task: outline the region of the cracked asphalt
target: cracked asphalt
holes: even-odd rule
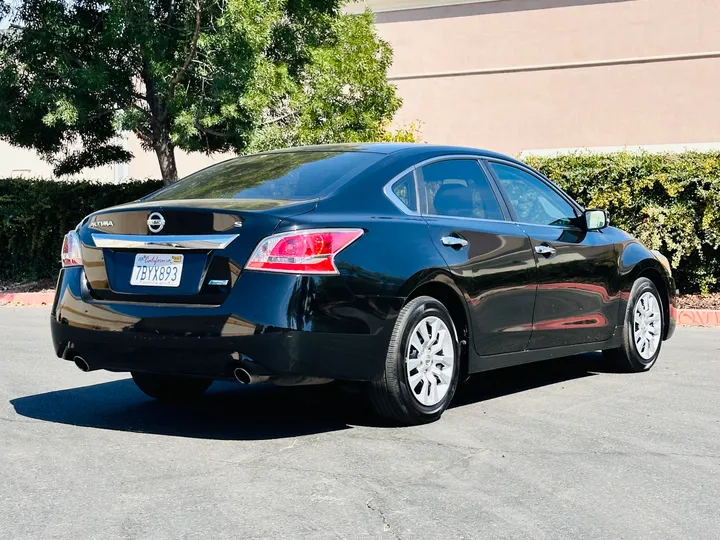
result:
[[[0,307],[0,538],[176,539],[180,538],[445,539],[475,538],[580,539],[720,539],[720,329],[680,328],[651,373],[632,375],[611,373],[597,353],[479,375],[461,388],[453,407],[435,424],[409,428],[388,427],[372,417],[360,396],[331,386],[298,388],[252,387],[216,383],[199,404],[178,407],[155,403],[140,393],[126,375],[97,372],[85,374],[54,356],[50,342],[47,309]]]

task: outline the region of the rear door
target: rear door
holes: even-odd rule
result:
[[[427,221],[432,239],[446,262],[455,282],[464,294],[469,308],[474,346],[478,354],[484,356],[525,350],[531,334],[536,284],[536,265],[529,239],[517,225],[506,220],[507,211],[479,161],[471,158],[443,158],[416,169],[420,188],[421,212]]]
[[[509,204],[513,217],[530,238],[538,267],[538,286],[533,319],[533,331],[528,349],[537,349],[608,340],[614,332],[618,308],[612,301],[612,278],[616,271],[617,259],[613,243],[602,230],[588,232],[582,227],[580,210],[558,190],[532,171],[507,162],[488,159],[488,164]]]

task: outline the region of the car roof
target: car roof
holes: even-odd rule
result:
[[[312,151],[323,152],[361,152],[388,155],[393,155],[394,157],[413,158],[419,161],[443,155],[470,155],[502,159],[521,164],[517,159],[500,153],[482,149],[468,147],[419,143],[341,143],[322,145],[304,146],[288,148],[270,151],[269,153],[298,152]]]

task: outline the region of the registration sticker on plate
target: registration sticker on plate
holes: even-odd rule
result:
[[[183,265],[183,255],[161,254],[136,254],[133,271],[130,282],[130,285],[147,286],[178,287],[180,284]]]

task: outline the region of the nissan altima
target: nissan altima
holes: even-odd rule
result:
[[[459,381],[486,370],[596,350],[626,371],[645,372],[656,363],[663,343],[675,329],[675,284],[667,258],[610,224],[605,210],[585,209],[537,171],[510,157],[477,149],[409,144],[359,144],[296,148],[231,159],[199,171],[140,200],[92,213],[63,239],[62,265],[50,322],[55,353],[86,371],[100,369],[130,373],[140,390],[155,399],[176,401],[197,398],[216,380],[285,385],[320,384],[335,380],[360,382],[377,412],[398,423],[415,424],[437,420],[450,404]]]

